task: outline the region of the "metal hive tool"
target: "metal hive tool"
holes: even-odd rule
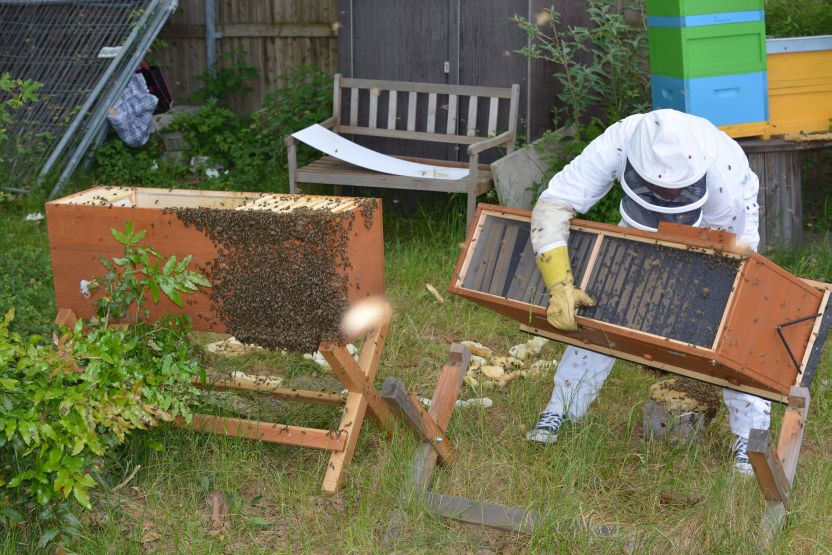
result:
[[[832,312],[825,311],[830,291],[807,284],[761,256],[733,247],[731,234],[678,226],[662,227],[660,234],[574,220],[568,246],[575,283],[597,300],[596,307],[578,311],[579,331],[567,332],[553,329],[544,317],[549,298],[537,268],[529,237],[529,212],[481,204],[449,290],[519,321],[529,331],[601,352],[782,401],[792,385],[808,385],[815,374],[824,340],[832,319]]]

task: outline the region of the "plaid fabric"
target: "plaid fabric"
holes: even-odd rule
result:
[[[144,77],[140,74],[134,74],[115,104],[108,111],[108,120],[118,135],[127,146],[135,148],[144,145],[149,140],[150,132],[150,122],[158,101],[156,97],[148,92],[147,86]]]

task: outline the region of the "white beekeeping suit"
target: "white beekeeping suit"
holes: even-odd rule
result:
[[[759,243],[757,194],[759,183],[739,145],[707,120],[672,110],[659,110],[645,114],[636,114],[614,124],[585,148],[583,152],[551,179],[547,189],[542,192],[532,215],[532,244],[538,257],[538,263],[552,297],[547,316],[552,325],[561,329],[575,329],[574,312],[576,307],[595,304],[592,300],[573,285],[566,252],[570,218],[577,212],[585,213],[611,190],[615,181],[619,181],[625,193],[620,208],[623,225],[655,231],[660,220],[726,230],[735,234],[754,251]],[[597,395],[614,363],[614,358],[575,347],[568,347],[556,372],[554,392],[545,412],[575,420],[581,418]],[[768,429],[771,403],[760,398],[726,389],[723,394],[729,413],[730,427],[738,437],[747,439],[751,428]]]

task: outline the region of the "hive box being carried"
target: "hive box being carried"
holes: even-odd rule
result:
[[[529,331],[578,346],[775,400],[784,401],[793,385],[809,386],[817,369],[824,340],[832,319],[832,312],[827,309],[830,292],[799,279],[763,257],[734,246],[732,234],[675,225],[660,226],[660,234],[573,219],[568,247],[576,284],[596,300],[597,306],[577,312],[578,331],[570,332],[555,329],[545,320],[548,294],[538,271],[529,238],[530,212],[480,204],[449,290],[518,321]]]
[[[194,330],[232,333],[243,342],[304,352],[314,351],[322,340],[335,340],[342,315],[353,302],[384,292],[381,202],[373,199],[166,189],[98,187],[47,203],[46,211],[57,308],[72,310],[81,318],[91,318],[95,311],[95,296],[88,298],[82,293],[81,282],[106,273],[98,257],[111,258],[122,255],[123,247],[111,235],[111,229],[122,229],[127,221],[148,232],[141,244],[154,247],[163,257],[193,255],[191,268],[206,273],[213,287],[188,296],[182,310],[164,298],[157,306],[149,303],[151,319],[166,313],[184,312],[192,316]]]

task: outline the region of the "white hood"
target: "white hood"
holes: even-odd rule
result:
[[[644,179],[658,186],[676,189],[686,187],[700,180],[706,173],[712,162],[708,153],[700,146],[702,142],[697,139],[696,132],[697,126],[690,120],[699,118],[671,109],[663,109],[648,113],[639,121],[630,139],[627,150],[627,156],[634,169]]]

